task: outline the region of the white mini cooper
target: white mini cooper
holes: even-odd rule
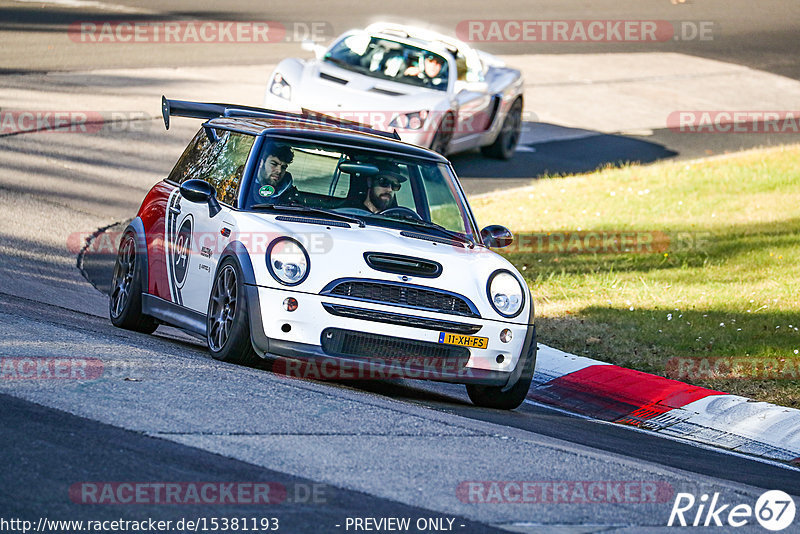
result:
[[[235,363],[281,362],[280,370],[315,378],[417,378],[466,384],[470,399],[479,406],[513,409],[524,400],[531,382],[537,350],[531,296],[523,277],[509,262],[488,248],[510,245],[512,237],[507,229],[495,225],[479,230],[450,162],[435,152],[398,141],[392,135],[362,126],[302,115],[229,105],[162,100],[166,128],[172,115],[207,119],[166,178],[152,188],[121,239],[110,295],[110,318],[116,326],[150,333],[160,324],[170,324],[205,338],[214,358]]]

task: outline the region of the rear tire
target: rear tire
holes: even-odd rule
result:
[[[212,357],[218,360],[248,366],[254,366],[260,362],[251,342],[248,310],[242,274],[238,264],[234,259],[228,257],[220,264],[212,286],[207,315],[207,341]]]
[[[517,99],[512,105],[504,120],[502,127],[494,143],[480,148],[483,155],[491,158],[508,160],[513,156],[521,135],[522,119],[522,103],[521,99]]]
[[[155,331],[158,325],[154,318],[142,313],[142,278],[141,274],[144,267],[138,253],[137,235],[133,232],[129,231],[123,235],[113,271],[111,290],[109,296],[109,314],[112,324],[118,327],[143,333],[149,334]]]

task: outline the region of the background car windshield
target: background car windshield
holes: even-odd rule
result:
[[[448,64],[444,57],[433,52],[387,39],[361,34],[353,34],[336,43],[325,55],[324,59],[343,68],[373,77],[416,86],[446,91],[448,78]]]
[[[369,151],[336,148],[304,142],[268,140],[259,154],[255,175],[251,181],[246,206],[257,211],[256,204],[291,204],[323,209],[360,217],[370,224],[411,227],[431,222],[471,239],[475,239],[476,232],[467,209],[461,201],[454,175],[448,165],[431,161],[391,156]],[[269,175],[263,162],[275,158],[274,153],[290,161],[281,177],[279,170]]]

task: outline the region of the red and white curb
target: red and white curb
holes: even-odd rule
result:
[[[540,344],[532,386],[528,394],[530,400],[603,421],[629,425],[667,435],[763,458],[800,465],[800,410],[775,405],[692,385],[662,377],[628,369],[560,351]]]

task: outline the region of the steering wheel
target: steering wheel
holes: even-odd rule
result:
[[[379,213],[381,215],[403,219],[412,219],[414,220],[423,221],[423,218],[417,213],[413,210],[405,207],[391,207]]]

